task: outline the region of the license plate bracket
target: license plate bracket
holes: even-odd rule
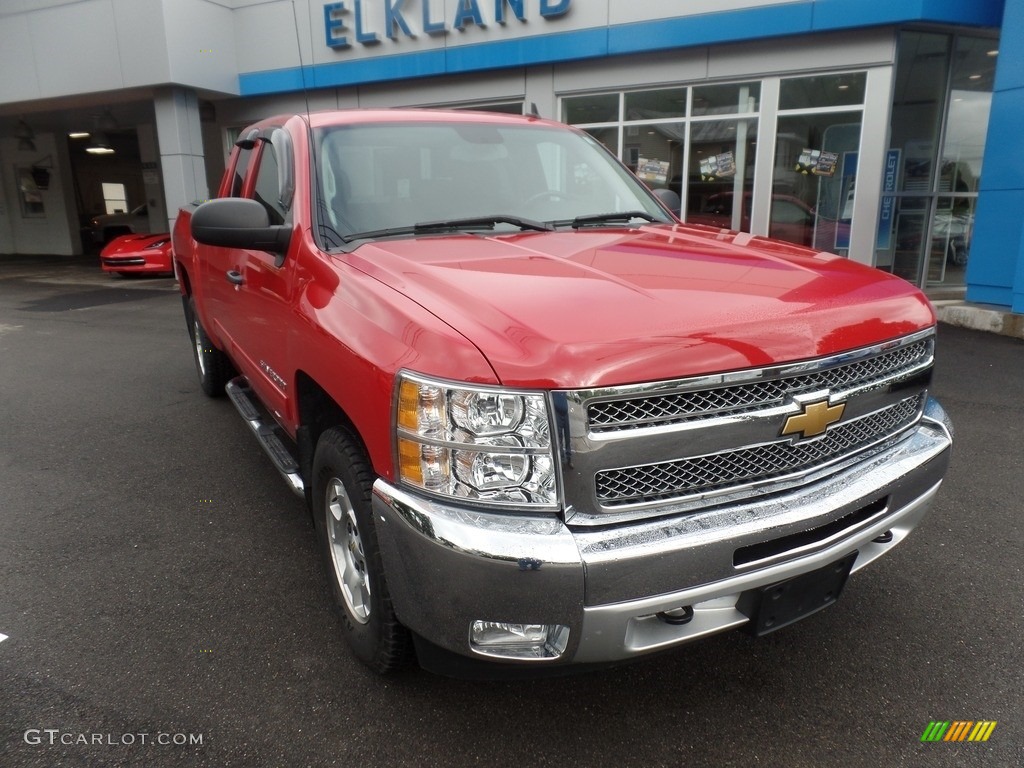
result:
[[[856,551],[826,566],[792,578],[743,593],[737,603],[737,609],[751,619],[742,629],[755,636],[760,637],[792,624],[829,606],[838,600],[857,555]]]

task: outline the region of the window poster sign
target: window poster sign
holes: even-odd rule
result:
[[[663,184],[667,182],[670,163],[667,161],[660,161],[656,159],[649,159],[639,156],[636,176],[642,180],[649,183],[659,183]]]
[[[20,167],[15,169],[15,177],[17,181],[19,202],[21,207],[21,214],[23,218],[34,218],[45,217],[45,212],[42,194],[30,168]]]
[[[835,152],[805,148],[801,152],[794,170],[805,175],[811,175],[833,177],[837,170],[839,155]]]
[[[736,166],[734,153],[729,151],[701,159],[700,164],[701,179],[706,182],[710,182],[725,178],[733,177],[736,173]]]

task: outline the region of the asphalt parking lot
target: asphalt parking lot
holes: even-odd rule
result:
[[[957,435],[953,467],[935,508],[907,543],[852,579],[837,606],[760,641],[734,632],[631,665],[578,676],[530,682],[484,683],[445,679],[415,670],[381,680],[352,660],[344,647],[317,555],[311,523],[227,402],[205,399],[196,383],[179,298],[171,279],[111,280],[87,260],[0,261],[0,637],[0,765],[443,766],[1018,766],[1024,764],[1022,511],[1024,504],[1024,342],[942,326],[934,390],[954,419]],[[932,720],[997,721],[987,743],[921,743],[922,733]]]

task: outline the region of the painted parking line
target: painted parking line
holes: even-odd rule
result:
[[[0,634],[0,642],[2,642],[7,639],[8,639],[8,636],[3,634]]]

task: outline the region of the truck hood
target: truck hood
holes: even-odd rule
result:
[[[906,281],[836,256],[741,233],[691,226],[650,226],[638,230],[608,229],[494,236],[462,235],[376,241],[340,257],[420,304],[474,343],[488,360],[500,382],[512,386],[547,388],[586,388],[702,375],[812,358],[887,340],[933,325],[935,317],[927,300]]]

